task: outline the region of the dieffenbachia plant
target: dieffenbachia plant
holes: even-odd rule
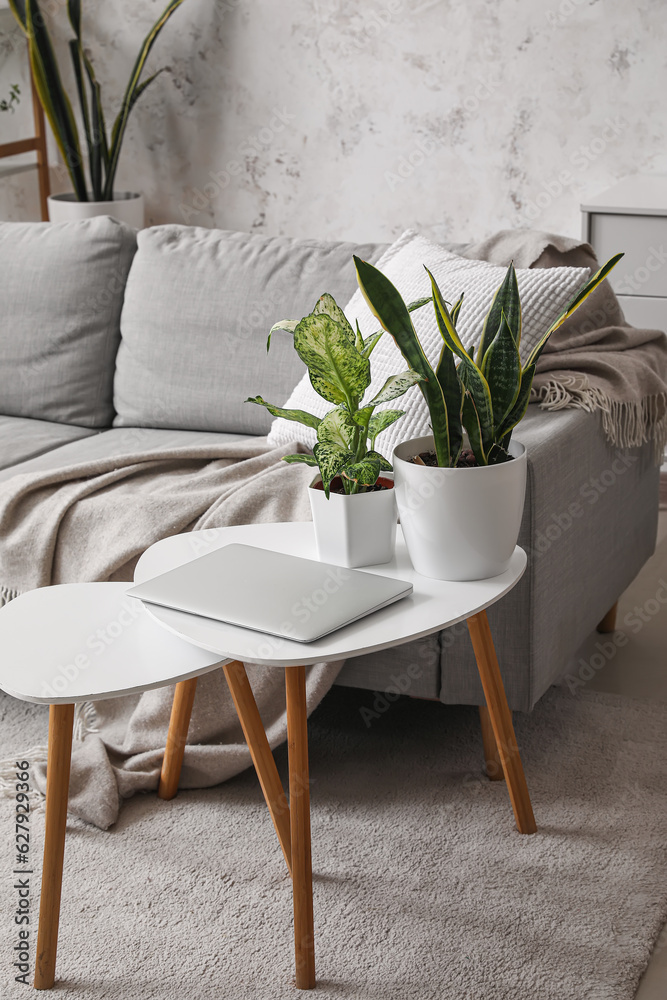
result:
[[[487,313],[476,357],[465,349],[456,331],[456,325],[463,301],[463,294],[451,309],[443,297],[434,277],[426,267],[431,283],[436,320],[443,342],[438,362],[434,370],[424,353],[407,308],[396,288],[384,274],[372,265],[354,256],[359,285],[371,310],[385,330],[391,334],[411,369],[421,376],[419,385],[428,407],[434,439],[437,462],[440,467],[456,467],[463,447],[463,429],[466,433],[478,466],[498,464],[511,459],[508,449],[513,430],[526,413],[537,361],[551,336],[600,284],[623,255],[618,253],[594,274],[540,338],[523,365],[519,352],[521,337],[521,305],[515,270],[511,263]]]
[[[325,293],[318,301],[313,312],[299,321],[282,321],[272,326],[267,345],[269,350],[272,335],[277,329],[292,332],[295,350],[308,369],[311,383],[318,395],[335,406],[321,418],[302,410],[282,408],[269,403],[259,396],[245,400],[264,406],[272,415],[301,423],[316,430],[317,438],[312,454],[285,455],[284,461],[318,466],[327,499],[332,481],[340,475],[345,494],[363,493],[375,485],[381,472],[392,470],[391,464],[375,448],[377,436],[402,416],[404,411],[396,409],[375,410],[379,405],[400,397],[423,376],[412,369],[389,377],[381,389],[366,403],[363,398],[371,382],[371,353],[383,334],[382,330],[364,339],[358,327],[355,331],[331,295]],[[431,300],[427,297],[404,308],[415,309]]]
[[[67,11],[74,38],[68,41],[88,153],[90,189],[93,201],[113,201],[114,184],[121,148],[130,114],[139,97],[162,70],[141,81],[147,58],[159,33],[183,0],[171,0],[143,41],[123,97],[120,109],[108,137],[101,99],[101,89],[90,60],[83,46],[81,0],[67,0]],[[78,128],[70,101],[63,84],[55,51],[47,25],[47,19],[40,7],[39,0],[9,0],[9,6],[28,40],[30,64],[37,93],[68,172],[78,201],[85,202],[89,200]]]

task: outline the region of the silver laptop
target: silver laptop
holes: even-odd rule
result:
[[[410,582],[294,556],[243,544],[232,543],[132,588],[127,593],[146,602],[303,642],[313,641],[390,604],[410,594],[413,588]]]

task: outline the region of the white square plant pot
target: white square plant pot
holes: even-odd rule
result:
[[[350,568],[386,563],[391,560],[395,550],[397,515],[394,488],[349,496],[331,492],[328,501],[322,488],[315,488],[321,481],[319,474],[310,485],[309,494],[319,560]],[[393,483],[391,474],[383,473],[380,479]]]

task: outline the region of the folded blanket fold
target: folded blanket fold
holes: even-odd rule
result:
[[[50,471],[16,476],[0,485],[0,577],[3,603],[26,590],[58,583],[103,580],[131,580],[137,558],[156,540],[179,532],[248,523],[310,520],[306,485],[313,472],[306,467],[282,462],[282,456],[300,450],[297,443],[278,449],[269,447],[263,437],[226,444],[130,453]],[[117,819],[121,798],[157,787],[174,689],[170,687],[95,703],[93,714],[87,706],[72,759],[70,812],[105,829]],[[252,763],[221,670],[199,679],[181,781],[182,788],[216,785],[248,767]],[[247,664],[248,675],[273,748],[286,739],[285,693],[283,673]],[[317,664],[307,670],[307,705],[310,713],[332,684],[342,664]],[[45,767],[39,763],[35,769],[37,787],[45,789]]]

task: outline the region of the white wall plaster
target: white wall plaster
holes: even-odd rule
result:
[[[632,172],[667,172],[667,2],[661,0],[439,0],[186,0],[156,43],[150,64],[169,66],[135,110],[123,156],[118,187],[144,190],[151,223],[173,221],[278,234],[356,239],[390,239],[410,225],[437,239],[479,239],[498,229],[525,225],[579,235],[579,201]],[[83,0],[88,44],[109,103],[116,107],[141,37],[165,0]],[[32,179],[0,183],[0,218],[12,217],[35,202],[27,192]],[[61,39],[68,34],[61,0],[50,0]],[[7,72],[0,64],[0,89]]]

